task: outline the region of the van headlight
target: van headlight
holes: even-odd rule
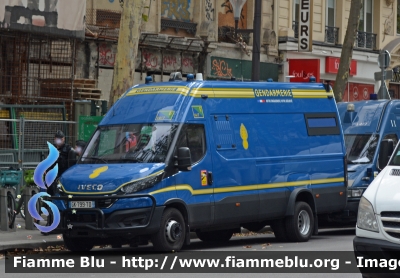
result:
[[[348,189],[347,193],[347,197],[351,198],[352,197],[361,197],[363,193],[363,189]]]
[[[367,230],[375,232],[379,232],[377,220],[374,212],[372,204],[364,197],[362,197],[359,204],[357,220],[357,226],[358,228]]]
[[[163,177],[164,172],[162,172],[137,180],[127,184],[121,188],[121,191],[128,194],[133,193],[149,188],[153,186],[162,180],[162,175]]]

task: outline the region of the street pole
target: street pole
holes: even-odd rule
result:
[[[261,10],[262,4],[261,0],[255,0],[255,9],[254,13],[253,30],[253,39],[252,60],[252,81],[259,81],[260,71],[260,49],[261,45],[260,41],[261,25]]]
[[[380,88],[378,92],[378,99],[391,99],[385,81],[387,76],[386,73],[385,69],[389,67],[391,58],[390,53],[386,50],[381,51],[381,52],[378,57],[378,65],[381,69],[381,84]],[[392,72],[393,71],[389,72],[392,73]],[[389,77],[392,78],[392,76]]]

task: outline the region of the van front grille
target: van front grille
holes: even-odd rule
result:
[[[398,176],[400,176],[400,169],[392,169],[389,175]]]
[[[396,238],[400,238],[400,211],[392,211],[388,212],[382,212],[381,215],[381,219],[383,228],[386,233],[390,236]]]

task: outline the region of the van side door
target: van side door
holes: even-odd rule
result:
[[[208,150],[208,144],[206,138],[206,129],[204,124],[196,123],[185,123],[182,127],[178,139],[175,152],[175,157],[177,150],[181,147],[187,147],[190,149],[192,166],[190,171],[179,171],[175,176],[176,180],[177,197],[185,202],[188,210],[189,218],[189,224],[191,228],[199,227],[210,224],[213,220],[213,208],[212,210],[213,200],[212,161],[210,153]]]

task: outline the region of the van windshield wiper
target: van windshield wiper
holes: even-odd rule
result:
[[[131,158],[127,157],[129,158],[124,157],[126,158],[121,158],[122,161],[128,161],[137,163],[138,162],[144,162],[142,160],[135,158]]]
[[[88,159],[93,159],[102,161],[107,164],[108,164],[108,161],[105,159],[101,157],[95,156],[91,156],[87,157],[82,157]]]

